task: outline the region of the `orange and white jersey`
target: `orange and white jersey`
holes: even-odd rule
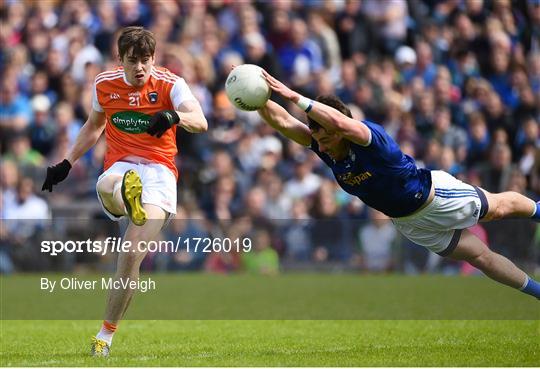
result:
[[[128,156],[136,156],[146,159],[151,162],[166,165],[178,179],[178,173],[175,163],[174,158],[177,153],[176,138],[176,125],[166,131],[161,138],[154,137],[146,133],[152,115],[162,110],[176,110],[184,101],[196,100],[183,78],[172,73],[165,68],[153,67],[149,79],[143,87],[135,87],[129,84],[125,78],[124,69],[120,67],[114,70],[104,72],[97,75],[94,84],[93,109],[106,114],[106,126],[105,130],[107,146],[105,157],[104,167],[105,171],[114,163]]]

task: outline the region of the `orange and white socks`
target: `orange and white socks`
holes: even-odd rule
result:
[[[109,322],[106,320],[104,320],[101,329],[96,336],[97,339],[100,339],[106,342],[110,346],[112,342],[113,336],[117,328],[117,325]]]

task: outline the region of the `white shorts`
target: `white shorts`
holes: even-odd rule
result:
[[[462,230],[474,225],[487,213],[488,205],[485,194],[478,188],[465,183],[442,171],[431,171],[432,183],[435,190],[435,196],[432,202],[419,211],[409,216],[392,219],[397,229],[411,241],[443,256],[449,255],[457,246]]]
[[[147,164],[118,161],[103,173],[99,177],[96,186],[97,197],[105,214],[112,220],[117,221],[125,216],[118,216],[111,213],[106,209],[97,190],[98,185],[101,180],[109,175],[113,174],[123,176],[125,172],[131,169],[135,170],[140,176],[143,188],[142,199],[142,204],[152,204],[157,206],[169,213],[169,216],[176,214],[177,196],[176,177],[165,165],[154,163]]]

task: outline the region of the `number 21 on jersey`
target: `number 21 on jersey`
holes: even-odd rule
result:
[[[140,96],[129,96],[129,105],[132,106],[140,106]]]

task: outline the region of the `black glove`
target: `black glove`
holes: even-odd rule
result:
[[[72,167],[70,163],[66,158],[62,162],[56,165],[48,167],[45,181],[42,187],[42,191],[49,190],[47,191],[52,192],[53,185],[56,185],[65,179],[68,175],[68,174]]]
[[[180,118],[176,111],[172,110],[165,110],[157,113],[151,118],[150,122],[150,126],[146,132],[151,135],[159,138],[169,129],[180,122]]]

